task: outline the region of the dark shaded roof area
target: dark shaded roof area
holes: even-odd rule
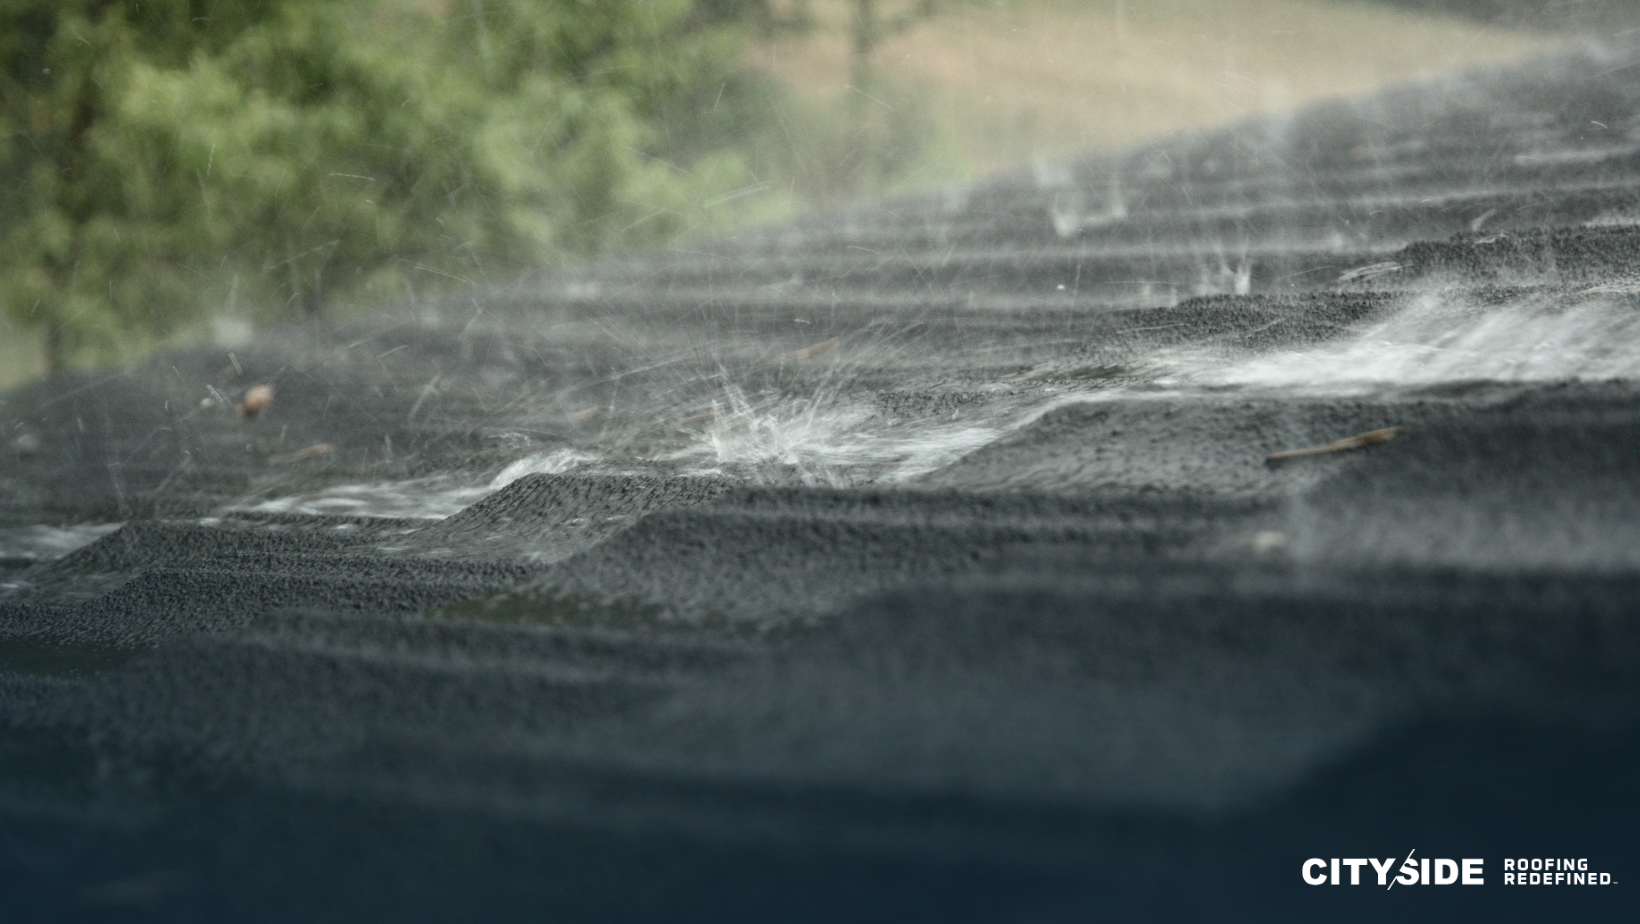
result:
[[[1640,51],[1616,46],[1418,86],[768,229],[338,326],[270,331],[251,342],[168,354],[118,374],[63,376],[9,393],[0,404],[0,907],[8,920],[940,920],[1543,918],[1594,920],[1625,906],[1620,889],[1508,890],[1504,857],[1584,857],[1600,873],[1635,869],[1640,700]],[[1406,857],[1486,858],[1484,889],[1310,889],[1299,876],[1307,857]],[[252,417],[233,407],[265,383],[274,402]],[[1270,459],[1368,433],[1352,448]]]

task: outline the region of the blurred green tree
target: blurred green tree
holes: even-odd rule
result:
[[[589,3],[578,0],[356,0],[0,0],[0,300],[15,322],[43,329],[49,368],[183,328],[217,308],[268,304],[310,317],[345,299],[396,296],[443,281],[480,279],[661,241],[709,219],[707,205],[746,182],[744,165],[731,151],[709,151],[680,167],[658,157],[657,125],[668,107],[685,104],[738,65],[737,33],[684,0]]]

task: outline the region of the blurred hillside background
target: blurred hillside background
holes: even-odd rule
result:
[[[621,251],[655,247],[823,209],[1228,123],[1432,74],[1505,62],[1640,24],[1635,4],[1619,0],[641,0],[617,4],[572,0],[143,0],[0,0],[0,385],[14,385],[53,369],[124,364],[167,344],[252,337],[257,328],[305,317],[338,319]]]

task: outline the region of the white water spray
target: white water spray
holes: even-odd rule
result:
[[[1630,300],[1597,297],[1568,307],[1530,296],[1499,306],[1483,308],[1449,304],[1436,292],[1417,297],[1404,310],[1345,339],[1296,350],[1281,351],[1238,360],[1198,353],[1168,355],[1165,362],[1175,371],[1160,382],[1178,387],[1227,385],[1317,394],[1356,393],[1391,386],[1479,380],[1502,381],[1608,380],[1640,377],[1640,312]]]
[[[714,407],[708,426],[692,444],[667,456],[667,460],[680,461],[715,470],[755,471],[772,466],[792,471],[805,483],[841,486],[866,480],[901,481],[937,468],[998,437],[1008,425],[998,419],[964,420],[953,418],[904,421],[886,418],[875,408],[830,397],[795,400],[771,397],[753,401],[739,387],[726,386],[721,404]]]

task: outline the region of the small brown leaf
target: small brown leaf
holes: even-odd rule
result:
[[[241,417],[252,418],[267,410],[273,403],[275,392],[273,386],[268,384],[261,384],[248,389],[242,399],[236,406],[236,411]]]

